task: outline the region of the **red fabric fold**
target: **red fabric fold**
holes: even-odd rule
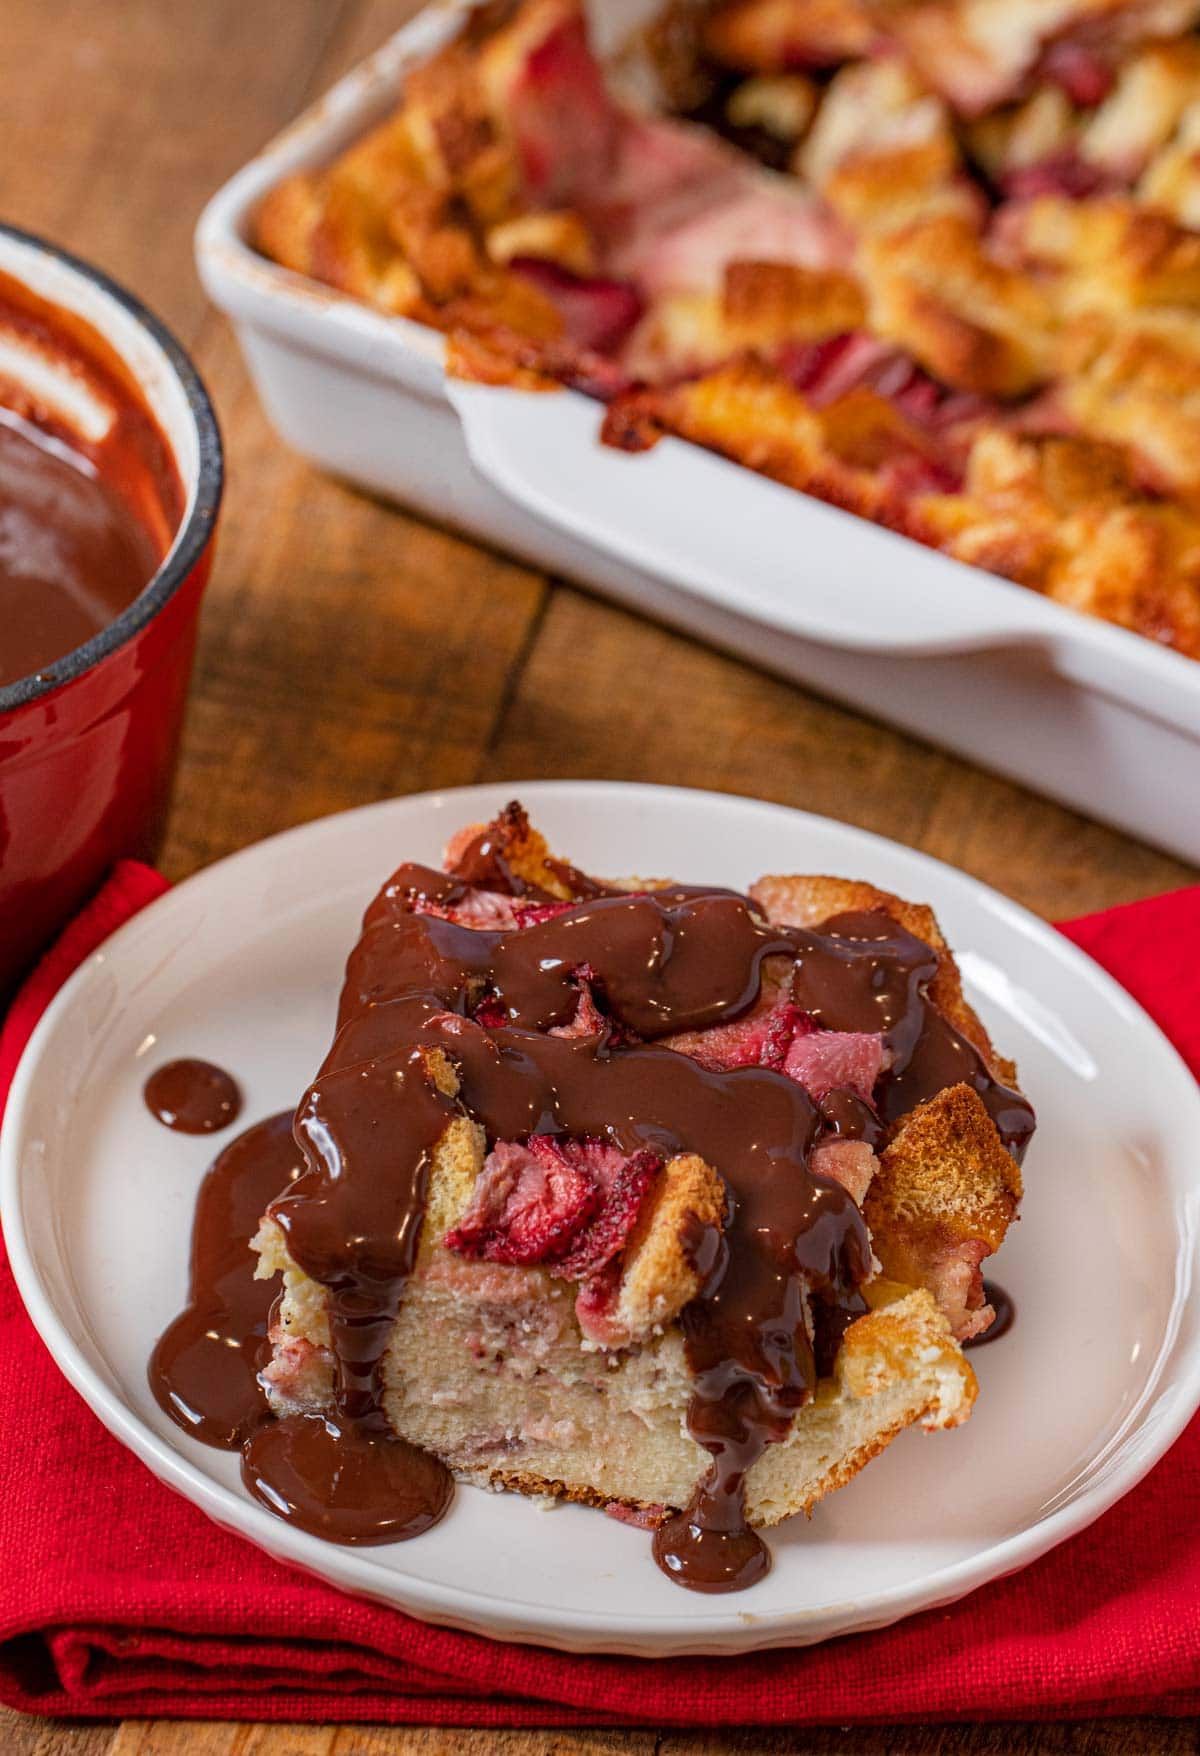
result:
[[[0,1423],[7,1457],[0,1539],[0,1699],[17,1708],[45,1713],[507,1726],[633,1723],[696,1726],[1031,1718],[1200,1711],[1200,1418],[1146,1480],[1098,1523],[1019,1575],[991,1584],[949,1610],[928,1612],[887,1630],[806,1649],[727,1659],[645,1661],[576,1657],[444,1631],[347,1596],[269,1560],[162,1487],[90,1417],[41,1347],[0,1256]],[[1200,1075],[1200,888],[1071,922],[1062,931],[1111,970],[1159,1022]],[[157,873],[126,863],[67,932],[17,997],[0,1038],[0,1102],[32,1025],[65,978],[118,924],[166,888]]]

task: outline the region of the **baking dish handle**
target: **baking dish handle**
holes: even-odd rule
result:
[[[574,392],[536,393],[449,379],[446,390],[462,422],[472,463],[487,481],[529,513],[641,571],[806,639],[850,649],[926,654],[959,653],[1011,645],[1053,644],[1056,629],[1055,608],[1033,594],[681,441],[664,439],[647,454],[632,456],[599,443],[597,404]]]

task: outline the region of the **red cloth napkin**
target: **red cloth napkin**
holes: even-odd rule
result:
[[[914,1617],[892,1629],[805,1649],[739,1658],[653,1661],[575,1657],[453,1633],[348,1597],[262,1556],[163,1488],[85,1412],[40,1345],[0,1258],[0,1418],[6,1477],[0,1500],[0,1698],[17,1708],[61,1715],[148,1715],[506,1726],[630,1723],[698,1725],[1070,1717],[1200,1711],[1200,1418],[1143,1483],[1090,1529],[1018,1575],[985,1587],[955,1607]],[[1071,923],[1062,930],[1110,969],[1158,1020],[1200,1074],[1200,892],[1200,887]],[[126,864],[69,930],[17,998],[0,1041],[0,1103],[23,1041],[66,975],[114,926],[166,887],[149,869]]]

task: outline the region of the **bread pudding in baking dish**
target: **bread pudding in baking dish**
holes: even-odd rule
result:
[[[348,962],[333,1046],[294,1118],[258,1125],[221,1157],[238,1175],[210,1192],[221,1227],[253,1241],[265,1334],[262,1353],[212,1313],[230,1298],[228,1236],[207,1291],[194,1255],[193,1303],[161,1341],[151,1373],[161,1402],[197,1436],[242,1448],[245,1481],[271,1510],[336,1541],[380,1541],[418,1533],[445,1509],[451,1479],[589,1503],[652,1530],[657,1561],[679,1583],[711,1592],[753,1584],[770,1563],[759,1529],[812,1506],[855,1474],[909,1424],[951,1428],[969,1417],[978,1386],[962,1345],[985,1336],[996,1315],[980,1271],[1016,1216],[1034,1113],[964,997],[954,960],[930,911],[858,882],[826,877],[764,877],[747,893],[662,879],[595,880],[555,857],[517,804],[455,838],[442,869],[403,864],[376,895]],[[219,1336],[200,1377],[188,1377],[198,1334]]]
[[[564,382],[604,401],[603,438],[631,450],[675,434],[796,488],[1194,657],[1200,655],[1200,131],[1200,0],[670,0],[648,29],[603,68],[590,49],[582,0],[524,0],[478,7],[457,40],[409,75],[396,113],[322,170],[289,178],[269,194],[256,216],[257,245],[284,266],[448,333],[452,371],[535,388]]]

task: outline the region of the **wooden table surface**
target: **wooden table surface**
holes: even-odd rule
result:
[[[600,777],[700,785],[774,799],[860,824],[965,868],[1048,917],[1062,917],[1163,890],[1197,876],[1182,864],[945,755],[318,475],[283,449],[263,418],[227,325],[208,307],[192,267],[191,230],[205,197],[303,105],[405,20],[415,0],[56,0],[0,0],[0,218],[39,232],[98,262],[161,312],[196,359],[216,401],[227,444],[228,484],[215,577],[208,597],[164,870],[172,879],[289,825],[393,794],[493,780],[500,800],[516,777]],[[484,1733],[240,1726],[158,1722],[73,1726],[0,1714],[0,1750],[34,1756],[287,1756],[492,1756],[751,1756],[800,1751],[878,1756],[1019,1752],[1181,1752],[1198,1748],[1193,1724],[1163,1721],[698,1736],[675,1733]]]

